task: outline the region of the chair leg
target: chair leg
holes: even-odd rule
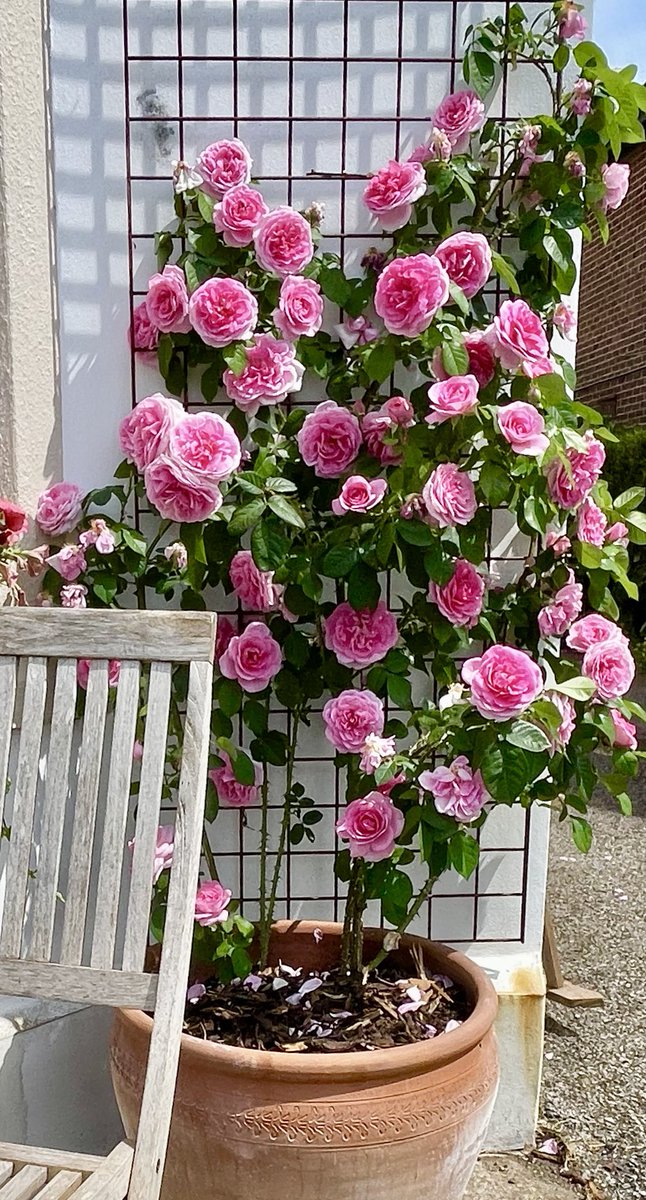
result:
[[[127,1142],[121,1142],[106,1158],[104,1162],[82,1185],[75,1194],[75,1200],[126,1200],[127,1196],[133,1158],[133,1149]]]

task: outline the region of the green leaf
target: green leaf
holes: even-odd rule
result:
[[[514,295],[520,295],[520,289],[514,269],[507,259],[492,249],[492,259],[493,267],[500,278]]]
[[[262,517],[266,507],[264,499],[255,499],[246,504],[241,506],[236,509],[228,525],[229,533],[233,536],[238,536],[242,534],[257,523]]]
[[[532,776],[532,765],[525,751],[515,746],[504,743],[496,743],[488,748],[482,760],[481,771],[485,786],[490,795],[496,800],[509,803],[517,799],[525,789]]]
[[[147,551],[147,544],[145,539],[136,531],[125,527],[121,530],[124,543],[137,554],[141,556],[145,555]]]
[[[238,782],[246,786],[252,786],[255,782],[255,766],[253,762],[245,752],[238,750],[232,759],[232,767],[235,778]]]
[[[565,695],[575,700],[584,701],[591,699],[596,693],[596,686],[592,680],[584,676],[579,676],[553,684],[553,690]]]
[[[447,340],[442,345],[442,360],[443,366],[448,375],[453,376],[463,375],[467,372],[469,364],[469,354],[460,340]]]
[[[369,380],[381,384],[390,375],[394,368],[396,360],[396,350],[391,341],[375,342],[365,354],[363,361]]]
[[[200,383],[201,391],[204,399],[208,404],[213,401],[221,386],[221,367],[220,362],[214,362],[203,373]]]
[[[247,700],[244,705],[243,714],[243,719],[246,726],[255,734],[259,736],[265,733],[267,728],[268,716],[267,708],[259,701],[251,700]]]
[[[553,65],[556,72],[559,73],[564,70],[568,63],[570,55],[570,50],[568,46],[565,42],[561,42],[554,53],[553,60]]]
[[[217,702],[224,713],[230,717],[236,714],[240,709],[243,697],[242,689],[237,681],[223,678],[218,681],[216,693]]]
[[[279,518],[295,528],[302,529],[306,527],[303,517],[297,506],[283,495],[271,495],[268,500],[268,506]]]
[[[486,461],[481,471],[479,479],[479,485],[488,503],[495,508],[505,501],[509,493],[511,481],[508,471],[491,461]]]
[[[340,267],[334,267],[322,266],[319,274],[318,281],[325,296],[334,303],[343,308],[350,297],[352,290],[352,286],[345,276]]]
[[[591,826],[588,821],[583,818],[578,816],[570,815],[572,838],[577,848],[583,853],[587,854],[591,847],[593,838]]]
[[[356,611],[364,609],[374,610],[379,602],[381,591],[378,577],[375,571],[362,562],[355,565],[350,573],[348,581],[347,598],[352,607]]]
[[[252,963],[247,951],[242,947],[239,946],[234,948],[231,954],[231,963],[234,974],[238,979],[245,979],[251,971]]]
[[[118,580],[114,575],[108,572],[103,572],[94,577],[92,584],[92,590],[97,597],[106,605],[110,605],[116,594],[118,587]]]
[[[463,878],[468,879],[473,873],[477,866],[479,859],[479,845],[475,838],[463,830],[458,830],[448,843],[449,858],[451,865]]]
[[[454,302],[464,315],[468,315],[470,310],[468,301],[463,291],[458,285],[451,281],[449,285],[450,294]]]
[[[251,548],[253,557],[256,564],[261,570],[274,570],[283,564],[290,550],[290,541],[275,525],[266,520],[262,520],[254,528],[251,535]]]
[[[287,661],[298,668],[304,667],[309,659],[310,647],[308,640],[304,635],[296,630],[292,630],[285,640],[283,648]]]
[[[389,697],[395,707],[409,711],[412,709],[411,682],[404,676],[396,674],[390,674],[387,679],[387,688]]]
[[[211,226],[213,222],[213,211],[215,203],[214,198],[210,197],[204,191],[200,190],[197,193],[197,203],[198,209],[205,223]]]
[[[495,63],[490,55],[481,50],[469,50],[465,58],[463,69],[464,78],[476,92],[481,99],[485,99],[494,85],[496,72]]]
[[[551,749],[552,743],[550,739],[543,730],[529,721],[517,720],[506,735],[506,741],[515,746],[536,753]]]
[[[436,538],[429,526],[416,519],[408,520],[403,519],[397,523],[397,534],[406,542],[415,546],[430,546],[436,539]]]
[[[321,567],[321,571],[325,576],[336,579],[345,577],[354,567],[358,559],[358,550],[353,546],[342,545],[333,547],[325,554]]]
[[[630,512],[641,504],[646,495],[646,488],[636,486],[628,488],[617,497],[613,502],[613,508],[624,513]]]
[[[245,344],[241,342],[234,342],[224,348],[222,352],[223,358],[234,375],[239,376],[245,368],[247,364],[247,357]]]

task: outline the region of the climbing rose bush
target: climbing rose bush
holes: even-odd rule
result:
[[[436,109],[423,144],[376,168],[364,186],[365,215],[376,236],[358,275],[349,275],[321,239],[322,208],[271,207],[254,181],[252,146],[221,138],[174,172],[176,220],[156,237],[158,268],[134,317],[130,340],[136,354],[155,353],[164,387],[141,399],[119,427],[122,461],[113,484],[83,497],[71,481],[53,485],[38,501],[36,517],[50,543],[44,589],[50,602],[73,606],[171,602],[187,609],[213,607],[223,592],[237,600],[237,616],[220,620],[213,704],[206,879],[196,897],[196,951],[215,959],[224,978],[247,972],[252,928],[217,877],[217,807],[261,808],[260,959],[264,961],[287,845],[314,841],[322,812],[296,767],[296,750],[305,731],[317,727],[333,747],[346,784],[335,870],[350,885],[343,962],[355,962],[365,900],[380,898],[385,921],[403,931],[446,868],[470,876],[479,858],[477,831],[496,806],[543,804],[569,823],[577,846],[589,847],[588,801],[600,781],[626,812],[640,754],[634,720],[646,715],[628,696],[635,664],[618,620],[617,594],[637,595],[628,573],[628,542],[646,543],[642,487],[611,496],[602,475],[609,433],[598,413],[575,400],[575,374],[553,332],[572,337],[577,322],[569,300],[576,281],[573,231],[608,239],[608,215],[626,198],[630,169],[615,160],[623,143],[642,140],[646,92],[626,71],[614,72],[586,35],[581,5],[559,0],[530,26],[519,6],[472,29],[464,56],[464,83]],[[487,114],[504,60],[533,63],[549,84],[553,111],[503,128]],[[496,575],[495,542],[501,519],[525,545],[524,563]],[[172,837],[163,829],[158,842],[153,929],[159,935]],[[5,504],[3,545],[20,536],[21,518]],[[421,858],[427,880],[416,896],[408,869]],[[171,738],[166,788],[172,794],[177,747]],[[268,820],[271,799],[282,801],[279,829]],[[178,671],[174,686],[180,705],[186,681]],[[133,522],[133,501],[152,514]],[[142,712],[134,753],[146,737]]]

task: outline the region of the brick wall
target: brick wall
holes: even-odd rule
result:
[[[577,356],[577,399],[600,409],[607,416],[625,424],[646,424],[646,145],[640,145],[625,153],[622,160],[631,165],[631,186],[627,197],[620,209],[610,215],[611,238],[605,247],[598,236],[583,248]]]

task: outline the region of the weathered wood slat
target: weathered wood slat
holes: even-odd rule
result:
[[[18,1170],[9,1181],[0,1188],[0,1200],[32,1200],[47,1181],[47,1169],[41,1166],[27,1165]]]
[[[16,662],[15,658],[2,657],[0,661],[0,828],[2,827],[6,792],[7,776],[12,735],[13,715],[16,685]]]
[[[190,670],[180,783],[178,788],[174,860],[170,875],[167,912],[160,968],[158,1002],[152,1036],[128,1200],[158,1200],[170,1126],[185,1001],[184,985],[188,975],[194,914],[194,894],[198,877],[209,746],[212,668],[210,663],[192,663]]]
[[[36,1200],[67,1200],[75,1194],[83,1181],[83,1177],[80,1173],[67,1170],[62,1170],[52,1177],[42,1190],[37,1193]]]
[[[9,1179],[13,1173],[13,1162],[5,1160],[0,1160],[0,1185],[4,1184]]]
[[[86,1175],[98,1169],[105,1160],[103,1156],[88,1155],[54,1149],[27,1146],[22,1144],[12,1144],[0,1142],[0,1159],[7,1159],[16,1164],[34,1164],[47,1167],[52,1172],[67,1169]]]
[[[4,907],[0,940],[0,956],[19,957],[21,950],[30,860],[32,848],[32,835],[43,720],[47,687],[47,664],[45,658],[31,658],[28,663],[23,705],[11,824]]]
[[[143,754],[137,806],[137,817],[134,841],[131,880],[124,947],[123,966],[124,970],[139,971],[143,969],[148,933],[154,860],[168,733],[168,717],[170,700],[172,669],[170,663],[151,663]]]
[[[100,970],[88,967],[11,960],[7,961],[0,960],[0,993],[24,996],[40,996],[76,1002],[83,1002],[113,1006],[139,1007],[151,1011],[155,1007],[158,988],[158,976],[139,972]]]
[[[45,781],[45,798],[40,849],[35,884],[31,935],[29,953],[32,958],[46,961],[50,958],[56,910],[57,888],[66,805],[70,785],[69,771],[75,711],[77,663],[75,659],[60,659],[57,668]]]
[[[128,1185],[132,1166],[133,1152],[131,1145],[124,1142],[118,1145],[107,1157],[97,1171],[87,1179],[75,1194],[77,1200],[122,1200],[131,1194]],[[148,1195],[153,1200],[153,1190]],[[153,1171],[151,1163],[150,1172],[152,1177]]]
[[[208,613],[184,613],[48,609],[46,623],[41,618],[41,610],[25,608],[3,609],[1,647],[4,654],[23,656],[42,655],[60,658],[107,658],[123,660],[188,662],[196,660],[212,660],[216,618]]]
[[[129,809],[134,740],[139,701],[140,665],[135,662],[123,662],[120,673],[115,713],[101,857],[96,899],[91,966],[109,969],[113,964],[126,829]]]
[[[87,904],[92,864],[92,854],[104,737],[108,691],[108,660],[102,659],[91,663],[87,687],[73,829],[65,903],[61,956],[61,963],[78,965],[82,960],[86,922]]]

